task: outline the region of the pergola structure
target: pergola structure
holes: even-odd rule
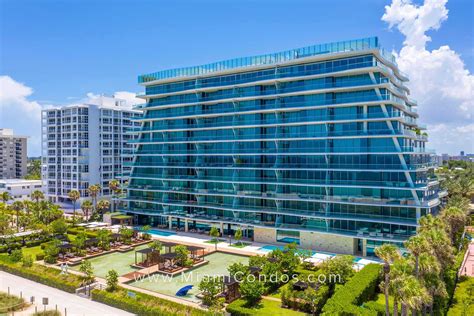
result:
[[[226,303],[230,303],[235,300],[239,298],[240,298],[241,295],[239,289],[239,283],[234,277],[230,276],[224,276],[222,293]]]
[[[206,248],[205,247],[195,246],[187,246],[188,251],[189,249],[191,259],[192,259],[194,263],[196,263],[204,260],[203,257],[204,257]]]
[[[179,245],[179,244],[171,242],[162,242],[161,244],[164,249],[163,254],[170,253],[174,252],[173,251],[173,248]]]
[[[62,244],[58,246],[59,250],[61,253],[66,252],[71,249],[74,248],[72,247],[74,246],[69,243],[65,243],[63,244]]]
[[[143,249],[137,250],[135,252],[135,265],[143,266],[144,267],[148,267],[159,263],[160,261],[160,253],[159,251],[152,248],[147,248]],[[137,253],[141,253],[141,261],[137,263]]]

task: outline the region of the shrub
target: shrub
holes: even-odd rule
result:
[[[455,290],[454,295],[453,303],[449,309],[447,314],[448,316],[461,315],[469,315],[469,310],[474,311],[474,277],[461,276],[459,281]]]
[[[118,275],[117,271],[113,270],[109,270],[106,277],[107,287],[107,291],[111,292],[116,290],[117,289],[118,281]]]
[[[36,259],[37,261],[44,260],[45,255],[43,254],[45,253],[39,253],[41,254],[36,254]]]
[[[22,250],[20,249],[14,249],[11,254],[11,258],[12,262],[20,262],[22,260],[23,256]]]
[[[3,316],[5,312],[5,315],[10,314],[6,312],[8,312],[17,311],[22,309],[28,305],[23,298],[18,297],[13,295],[10,295],[6,293],[0,292],[0,314]]]
[[[30,255],[27,255],[23,256],[22,261],[23,268],[24,267],[31,267],[33,264],[33,259],[32,255],[28,254]]]
[[[143,316],[168,315],[181,316],[211,316],[213,313],[191,307],[157,297],[133,291],[131,291],[120,287],[114,292],[101,291],[96,289],[92,291],[92,300],[99,302],[136,314]],[[129,296],[128,293],[133,293],[133,297]]]
[[[248,279],[250,278],[245,278],[240,284],[240,292],[249,305],[255,305],[261,298],[265,291],[265,288],[264,283],[257,279],[258,280]]]
[[[308,313],[314,314],[318,314],[326,302],[330,294],[330,287],[327,285],[320,285],[318,289],[314,289],[310,287],[303,291],[296,291],[284,289],[283,288],[281,298],[282,304],[294,309]]]
[[[367,301],[373,298],[377,290],[380,279],[381,266],[378,264],[368,264],[343,286],[337,288],[334,294],[326,303],[322,310],[325,315],[350,314],[359,314],[364,313],[363,309],[358,306]]]
[[[38,264],[34,264],[30,267],[25,267],[18,263],[12,262],[10,256],[1,255],[0,258],[0,270],[40,283],[71,293],[75,293],[75,290],[81,285],[82,279],[81,277],[74,274],[62,275],[60,273],[61,271],[57,269],[48,267]]]

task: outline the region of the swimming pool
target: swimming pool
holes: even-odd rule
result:
[[[168,236],[172,236],[177,234],[174,232],[161,230],[154,228],[151,229],[147,232],[152,235],[163,236],[167,237]],[[142,230],[142,228],[140,227],[134,227],[134,229],[141,232]]]
[[[266,245],[261,247],[257,250],[259,250],[263,252],[268,253],[273,251],[277,249],[283,250],[286,248],[283,246],[270,245]],[[297,252],[306,252],[311,250],[300,249],[297,249]],[[311,251],[311,255],[317,254],[316,253],[315,251]]]

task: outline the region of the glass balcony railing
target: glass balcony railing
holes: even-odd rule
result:
[[[362,39],[309,46],[297,49],[294,49],[276,53],[247,57],[238,58],[204,65],[166,70],[139,76],[138,83],[144,83],[156,80],[161,80],[171,78],[192,76],[207,75],[219,71],[245,67],[250,67],[262,65],[270,65],[306,57],[324,54],[353,51],[359,51],[379,48],[378,37],[371,37]]]

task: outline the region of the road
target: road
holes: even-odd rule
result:
[[[10,293],[19,296],[21,290],[23,297],[29,301],[30,296],[35,296],[35,300],[39,311],[43,310],[41,303],[43,297],[49,297],[49,309],[54,309],[56,304],[64,316],[64,309],[67,308],[67,315],[81,315],[88,316],[92,315],[109,316],[120,316],[133,315],[133,314],[84,298],[32,281],[1,271],[0,272],[0,291],[7,292],[9,286],[10,290]],[[15,312],[15,315],[32,315],[30,311],[34,311],[34,307],[28,310],[28,313],[19,313]]]

